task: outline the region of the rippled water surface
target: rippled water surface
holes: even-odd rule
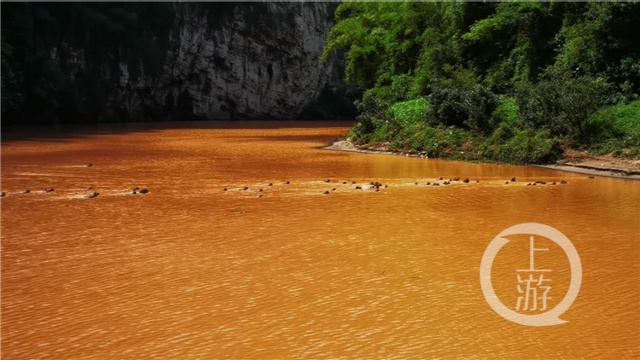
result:
[[[640,181],[600,178],[527,167],[451,162],[394,156],[348,153],[318,149],[348,129],[348,123],[286,122],[282,123],[218,122],[62,129],[30,134],[3,134],[2,157],[2,227],[2,359],[67,358],[71,359],[302,358],[636,358],[640,356]],[[539,222],[555,227],[572,240],[582,260],[583,280],[577,299],[563,316],[565,324],[548,327],[526,327],[505,320],[490,309],[478,284],[480,261],[487,244],[501,231],[520,222]],[[528,266],[528,241],[513,241],[514,246],[499,254],[494,265],[495,289],[505,304],[513,305],[517,297],[515,269]],[[542,264],[555,266],[550,303],[555,304],[563,297],[568,277],[565,255],[550,242]],[[434,187],[425,185],[442,177],[472,180]],[[355,190],[372,181],[382,182],[389,188]],[[132,187],[148,187],[149,195],[131,195]],[[534,180],[545,180],[547,185],[525,186]],[[95,199],[82,198],[94,190],[101,194]],[[42,193],[44,187],[54,187],[56,192]],[[549,185],[564,179],[568,185]],[[517,182],[504,183],[515,175]]]

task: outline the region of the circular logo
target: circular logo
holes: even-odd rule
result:
[[[486,248],[481,261],[480,270],[480,282],[483,294],[490,307],[498,314],[508,320],[522,325],[533,326],[546,326],[562,324],[568,321],[560,319],[561,315],[571,306],[578,294],[582,278],[582,269],[579,255],[570,240],[563,234],[554,228],[544,224],[536,223],[522,223],[508,228],[496,236]],[[569,261],[571,272],[571,280],[566,296],[554,308],[542,313],[531,315],[519,313],[505,306],[496,295],[491,282],[491,270],[494,259],[503,246],[510,241],[504,237],[511,235],[523,235],[521,234],[531,235],[531,254],[533,260],[533,250],[549,250],[547,249],[534,249],[534,235],[546,238],[556,243],[565,253]],[[522,271],[539,272],[548,270],[535,270],[531,263],[531,269]],[[543,282],[543,275],[539,275],[538,285]],[[529,291],[528,289],[524,292],[528,297]],[[536,286],[535,282],[529,282],[527,288],[532,283]],[[537,301],[535,294],[533,301]]]

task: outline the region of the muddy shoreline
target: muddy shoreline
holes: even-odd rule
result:
[[[592,176],[610,177],[636,180],[640,180],[640,160],[617,159],[610,156],[597,156],[591,155],[585,152],[572,151],[567,153],[568,157],[560,160],[557,164],[551,165],[529,165],[529,166],[545,168],[560,171],[576,173]],[[362,149],[348,141],[343,139],[338,139],[329,145],[322,147],[323,150],[328,150],[374,154],[392,155],[399,156],[424,158],[429,159],[426,154],[415,152],[406,152],[392,151],[386,148],[368,149]]]

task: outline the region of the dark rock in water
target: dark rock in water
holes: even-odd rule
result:
[[[90,163],[85,166],[87,167],[93,167],[93,165],[94,164]]]
[[[326,191],[322,194],[330,194],[330,192],[328,191]]]
[[[95,197],[99,196],[99,192],[94,192],[91,194],[84,197],[90,199],[92,198],[96,198]]]
[[[509,184],[510,182],[509,181],[505,181],[505,184]]]
[[[149,190],[145,188],[142,188],[139,192],[139,193],[144,194],[150,193],[149,192]]]
[[[462,181],[465,183],[469,183],[471,181],[467,178],[466,178]]]
[[[559,183],[564,184],[568,184],[568,182],[564,180],[560,180],[562,181]]]
[[[290,183],[290,181],[286,181],[285,184],[289,185]]]
[[[56,190],[53,188],[46,188],[42,191],[46,193],[54,192]]]
[[[259,189],[259,192],[263,192],[263,189]]]
[[[439,180],[443,180],[443,177],[440,177]]]
[[[28,189],[25,190],[21,193],[25,194],[29,194],[30,192],[30,190]]]
[[[345,184],[346,186],[347,182],[346,181],[341,184]]]
[[[510,181],[512,182],[516,182],[516,177],[514,177],[516,176],[512,177]]]
[[[262,195],[257,196],[260,198],[261,198],[264,196]]]
[[[536,184],[540,184],[545,185],[546,183],[546,182],[541,180],[537,180],[535,183]]]
[[[6,192],[1,192],[0,195],[0,197],[5,197],[6,196]]]
[[[587,177],[590,179],[594,179],[596,177],[592,176]]]
[[[388,185],[385,185],[384,188],[388,188]]]
[[[332,181],[329,179],[328,179],[324,182],[329,183]]]
[[[336,191],[336,188],[332,188],[332,191]]]
[[[476,180],[476,183],[479,183],[479,180]]]
[[[415,185],[418,185],[418,182],[415,182]]]
[[[457,177],[452,180],[454,181],[460,181],[460,179],[461,178]]]
[[[432,184],[429,182],[426,183],[427,187],[428,186]]]
[[[362,189],[361,186],[356,186],[355,189]]]
[[[273,184],[271,183],[269,183],[268,186],[273,186]]]
[[[224,188],[223,191],[228,191],[228,189],[226,188]]]
[[[354,182],[353,180],[351,184],[356,184],[355,180]]]
[[[556,182],[552,182],[551,186],[552,185],[556,185]]]
[[[249,189],[249,187],[244,187],[243,190],[245,190],[245,191]]]
[[[140,187],[136,187],[132,190],[135,191],[139,191],[140,189]]]

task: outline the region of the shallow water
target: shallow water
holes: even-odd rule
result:
[[[318,149],[349,129],[346,122],[215,122],[82,127],[3,134],[2,153],[2,220],[2,356],[7,359],[44,358],[100,359],[187,358],[575,358],[640,358],[640,182],[609,178],[595,178],[531,167],[465,163],[330,151]],[[547,327],[528,327],[509,322],[490,309],[478,284],[480,261],[487,244],[502,230],[522,222],[540,222],[557,228],[573,242],[582,260],[583,280],[577,299],[562,317],[568,323]],[[522,238],[499,254],[494,265],[495,290],[505,304],[513,305],[517,297],[515,270],[528,266],[527,240]],[[567,288],[569,271],[565,254],[541,238],[550,250],[540,258],[541,264],[554,267],[550,306],[558,303]],[[454,182],[450,185],[425,186],[441,178],[470,177],[470,183]],[[378,180],[389,188],[356,190],[353,180],[360,186]],[[149,187],[148,195],[131,195],[132,187]],[[94,190],[101,194],[95,199],[82,198]],[[540,178],[548,185],[525,186]],[[44,187],[55,187],[54,193],[42,193]],[[564,179],[568,185],[549,185]],[[518,182],[504,184],[514,175]]]

